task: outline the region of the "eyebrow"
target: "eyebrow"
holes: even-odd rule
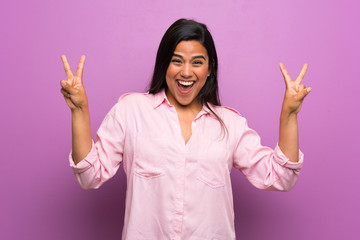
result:
[[[202,55],[196,55],[198,56],[194,56],[193,55],[192,60],[194,59],[201,58],[205,60],[206,62],[206,58]],[[174,52],[173,56],[178,57],[182,59],[183,59],[183,56],[182,56],[178,54],[175,54]]]

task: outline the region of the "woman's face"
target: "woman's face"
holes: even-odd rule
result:
[[[168,88],[166,92],[167,97],[170,103],[175,106],[189,107],[199,108],[200,104],[197,100],[197,96],[204,85],[209,73],[209,60],[207,51],[199,41],[192,40],[190,41],[181,41],[176,47],[166,73],[166,81]]]

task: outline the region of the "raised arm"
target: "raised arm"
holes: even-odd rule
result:
[[[72,155],[75,165],[87,156],[86,155],[90,152],[92,144],[90,125],[90,116],[87,97],[85,91],[82,80],[84,64],[85,62],[85,55],[81,56],[77,69],[75,77],[72,72],[69,64],[65,55],[62,55],[61,57],[68,80],[61,80],[61,92],[64,96],[65,100],[71,111],[72,115]]]
[[[292,81],[289,75],[284,66],[284,64],[280,63],[280,69],[283,75],[285,81],[286,87],[282,108],[280,119],[279,136],[279,140],[278,144],[283,153],[293,162],[297,162],[299,158],[299,149],[298,130],[297,115],[301,108],[303,100],[308,94],[311,90],[311,87],[306,88],[304,84],[300,84],[308,68],[308,64],[304,64],[304,65],[296,79]]]

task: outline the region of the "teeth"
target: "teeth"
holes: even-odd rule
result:
[[[185,86],[189,86],[193,84],[195,82],[191,81],[192,82],[184,81],[179,81],[180,84]]]

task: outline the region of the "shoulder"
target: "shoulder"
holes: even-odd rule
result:
[[[116,103],[112,108],[112,112],[116,114],[118,113],[122,113],[126,112],[128,114],[135,111],[140,111],[148,106],[151,106],[152,104],[151,96],[148,96],[151,94],[145,93],[126,93],[122,95],[121,95]]]
[[[243,118],[241,114],[236,109],[226,106],[215,106],[211,105],[212,109],[214,109],[215,113],[219,115],[220,117],[227,118]]]
[[[118,100],[116,104],[114,104],[108,113],[105,118],[110,118],[115,119],[120,122],[130,122],[134,123],[135,119],[137,119],[142,116],[145,116],[153,111],[154,95],[147,93],[126,93],[121,95]]]
[[[138,106],[142,106],[144,107],[152,104],[153,100],[152,94],[146,93],[126,93],[122,95],[121,95],[118,100],[115,106],[120,107],[134,108],[134,107]]]
[[[121,95],[118,100],[117,102],[134,102],[145,101],[149,99],[149,93],[126,93],[122,95]]]
[[[226,126],[236,124],[236,125],[240,124],[244,124],[246,121],[245,117],[243,117],[240,113],[240,112],[233,108],[226,106],[211,106],[216,114],[223,120]]]
[[[223,114],[232,115],[236,116],[241,117],[241,115],[236,109],[226,106],[215,106],[216,111]]]

